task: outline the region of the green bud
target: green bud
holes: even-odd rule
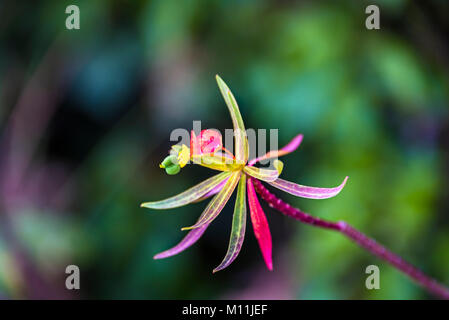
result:
[[[166,157],[160,165],[161,168],[167,168],[175,164],[177,164],[177,157],[174,155],[170,155]]]
[[[171,165],[167,167],[165,167],[166,173],[170,175],[175,175],[180,172],[180,168],[181,169],[179,165],[171,164],[173,165]]]

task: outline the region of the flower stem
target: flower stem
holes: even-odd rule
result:
[[[349,238],[363,248],[392,265],[397,269],[407,275],[428,291],[438,297],[444,299],[449,299],[449,289],[424,273],[417,268],[372,239],[343,221],[335,222],[327,221],[307,214],[298,209],[291,206],[287,203],[277,197],[262,185],[260,181],[256,179],[251,179],[258,194],[273,208],[288,216],[298,220],[304,223],[323,228],[338,231]]]

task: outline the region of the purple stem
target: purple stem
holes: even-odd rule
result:
[[[449,299],[449,289],[435,280],[428,276],[418,269],[374,240],[368,237],[345,222],[344,221],[334,222],[327,221],[310,215],[301,211],[278,198],[262,185],[260,181],[256,179],[252,179],[255,188],[258,194],[273,208],[288,216],[296,219],[304,223],[323,228],[338,231],[352,240],[360,246],[378,257],[384,260],[411,278],[428,291],[443,299]]]

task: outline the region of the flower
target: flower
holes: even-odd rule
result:
[[[200,149],[201,153],[213,153],[223,148],[222,141],[221,133],[219,131],[215,130],[207,129],[209,130],[202,130],[199,137],[198,142],[200,146]]]
[[[279,178],[284,165],[277,158],[292,152],[298,148],[304,136],[299,134],[280,150],[271,151],[260,157],[248,161],[248,142],[245,132],[245,127],[235,98],[223,80],[217,74],[216,78],[219,88],[229,110],[233,124],[235,137],[235,156],[223,147],[221,135],[217,130],[203,130],[198,137],[191,131],[190,148],[185,145],[177,145],[172,147],[171,154],[161,163],[160,167],[165,168],[168,174],[177,174],[189,161],[222,172],[173,197],[160,201],[141,203],[142,207],[154,209],[166,209],[179,207],[214,196],[194,225],[181,229],[189,231],[182,241],[172,248],[155,255],[154,259],[166,258],[180,253],[195,243],[203,234],[211,223],[219,214],[237,187],[237,194],[234,211],[229,246],[226,254],[220,265],[213,270],[214,273],[228,267],[237,257],[242,246],[246,230],[247,200],[255,235],[260,247],[263,258],[269,270],[273,270],[272,257],[272,241],[270,231],[265,214],[259,202],[253,183],[253,179],[258,179],[286,192],[299,197],[315,199],[323,199],[336,196],[343,188],[348,178],[347,176],[339,186],[332,188],[319,188],[300,185]],[[276,158],[273,163],[274,169],[259,168],[254,166],[258,161]]]

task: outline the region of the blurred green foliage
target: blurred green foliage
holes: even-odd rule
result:
[[[234,91],[248,128],[279,128],[280,146],[301,131],[306,136],[299,150],[285,158],[283,178],[311,186],[336,186],[347,174],[351,178],[340,196],[326,200],[299,199],[282,194],[282,198],[314,215],[333,220],[344,220],[375,238],[444,283],[449,284],[448,151],[448,55],[434,55],[422,38],[431,38],[436,49],[447,44],[440,40],[448,25],[431,16],[448,5],[438,1],[429,1],[432,7],[422,7],[411,1],[254,1],[193,0],[189,1],[85,1],[77,1],[81,12],[81,30],[66,31],[64,10],[72,1],[42,1],[29,6],[10,1],[3,4],[0,52],[0,121],[5,129],[17,100],[41,64],[50,76],[41,79],[42,90],[57,90],[59,98],[55,103],[56,110],[32,160],[42,165],[58,164],[64,167],[68,175],[57,189],[67,195],[61,207],[27,198],[8,215],[14,235],[22,245],[32,267],[54,287],[63,288],[65,265],[76,264],[81,268],[81,292],[70,292],[71,297],[94,298],[265,298],[320,299],[413,299],[429,297],[406,277],[337,234],[299,224],[264,206],[273,232],[274,272],[266,271],[250,226],[240,256],[231,267],[217,274],[210,273],[224,256],[231,225],[232,208],[229,204],[196,245],[180,255],[166,260],[153,261],[152,256],[181,240],[180,227],[191,224],[201,212],[205,203],[162,212],[139,209],[139,203],[171,196],[211,175],[205,168],[187,167],[178,176],[168,176],[157,166],[170,149],[169,132],[179,127],[191,130],[192,120],[202,120],[202,126],[224,129],[232,124],[214,81],[213,75],[218,72]],[[0,297],[30,297],[26,275],[22,275],[8,237],[0,228]],[[381,8],[381,30],[365,30],[365,6],[376,2]],[[370,291],[365,288],[365,268],[372,263],[381,268],[381,289]],[[45,58],[49,51],[53,52],[50,60]]]

